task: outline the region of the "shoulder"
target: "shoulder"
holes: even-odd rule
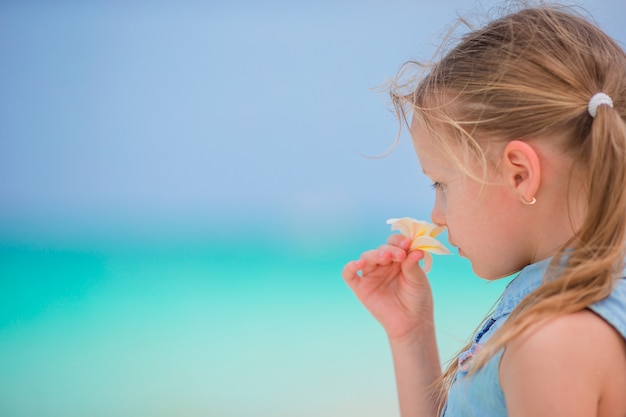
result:
[[[626,343],[621,335],[603,319],[588,309],[578,312],[557,317],[530,329],[507,345],[500,366],[500,379],[510,416],[598,416],[599,404],[610,400],[613,407],[626,407],[626,401],[614,397],[617,393],[626,391]]]

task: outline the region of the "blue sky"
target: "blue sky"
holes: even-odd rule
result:
[[[324,234],[338,227],[404,215],[427,216],[432,199],[406,136],[394,154],[380,161],[361,157],[384,152],[394,140],[397,125],[388,109],[386,95],[370,90],[391,77],[405,60],[429,57],[438,44],[442,31],[460,14],[487,8],[498,2],[373,0],[332,2],[244,1],[27,2],[5,1],[0,6],[0,221],[5,237],[112,232],[158,230],[206,231],[232,224],[285,222],[300,233]],[[586,1],[581,3],[612,36],[625,43],[626,32],[620,20],[626,13],[626,4],[616,0]]]

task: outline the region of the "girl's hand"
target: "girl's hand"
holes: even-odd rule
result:
[[[419,265],[419,261],[424,257],[424,253],[419,250],[407,252],[412,242],[406,236],[395,234],[390,236],[386,244],[375,250],[364,252],[359,260],[349,262],[344,268],[342,276],[357,297],[377,320],[381,323],[389,338],[397,340],[410,336],[414,330],[419,329],[423,324],[433,325],[433,308],[432,293],[426,275]]]

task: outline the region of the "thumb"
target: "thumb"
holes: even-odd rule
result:
[[[410,282],[417,285],[428,285],[427,277],[424,271],[420,266],[419,263],[424,257],[424,252],[420,250],[415,250],[408,253],[407,257],[401,265],[402,271],[405,276],[408,280]]]

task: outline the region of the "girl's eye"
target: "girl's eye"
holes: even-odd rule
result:
[[[443,190],[444,186],[442,183],[438,182],[433,182],[431,186],[433,189],[438,190]]]

